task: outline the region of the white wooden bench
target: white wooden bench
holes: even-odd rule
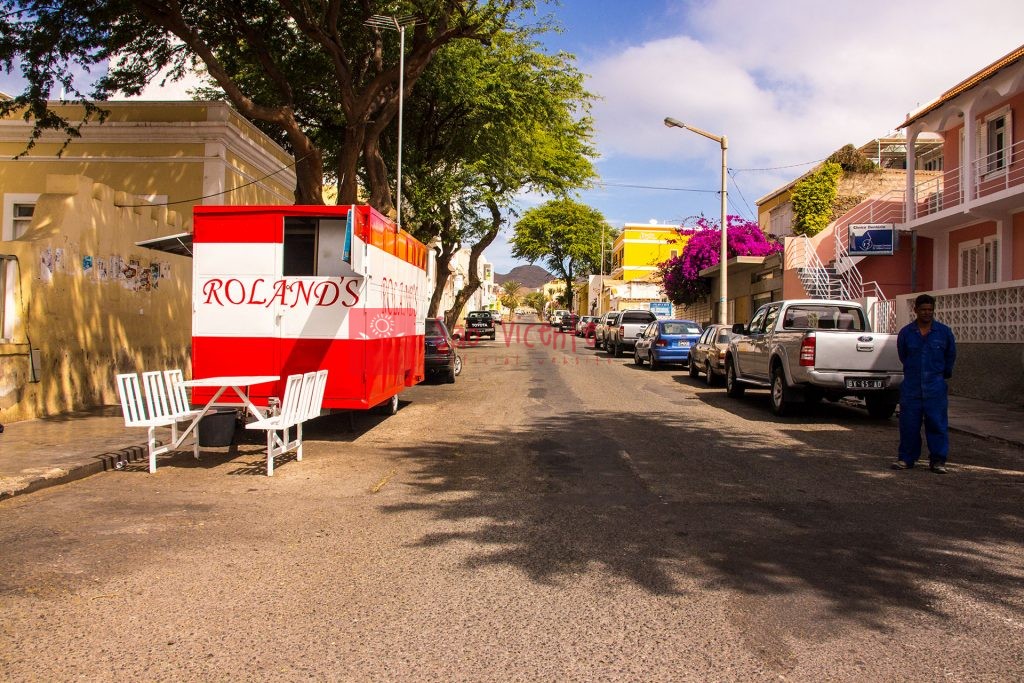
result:
[[[265,430],[267,434],[267,476],[273,476],[274,457],[295,449],[297,461],[302,461],[302,422],[319,415],[322,404],[327,378],[327,369],[316,372],[292,375],[286,378],[285,390],[281,399],[279,412],[262,419],[247,424],[245,428]],[[295,428],[295,439],[289,439],[289,431]]]
[[[168,452],[178,440],[178,423],[192,421],[200,412],[190,410],[182,412],[178,403],[169,399],[164,380],[159,372],[144,373],[147,392],[144,397],[136,372],[116,375],[118,392],[126,426],[131,427],[142,427],[147,429],[147,447],[149,459],[149,473],[156,472],[156,456]],[[156,428],[171,428],[171,437],[168,443],[157,445]],[[199,457],[198,437],[193,433],[193,447],[195,458]]]

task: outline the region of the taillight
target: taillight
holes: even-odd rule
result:
[[[807,367],[814,366],[816,354],[816,338],[812,335],[807,335],[801,342],[799,357],[799,365]]]
[[[440,342],[436,347],[437,352],[446,353],[450,350],[450,345],[446,342]]]
[[[668,342],[666,340],[662,339],[657,339],[655,343],[655,345],[660,347],[664,347],[668,346]]]

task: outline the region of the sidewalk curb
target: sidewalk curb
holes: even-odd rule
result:
[[[1024,448],[1024,441],[1007,438],[996,435],[971,430],[971,429],[949,425],[949,431],[976,437],[982,439],[1001,443],[1020,448]]]
[[[0,491],[0,501],[7,500],[16,496],[30,493],[47,488],[73,482],[100,473],[118,469],[118,464],[147,460],[147,448],[145,444],[128,447],[93,456],[93,461],[74,466],[66,470],[59,470],[51,475],[41,475],[22,487],[14,490],[6,490]]]

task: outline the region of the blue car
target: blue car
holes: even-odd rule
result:
[[[634,352],[634,363],[638,366],[643,366],[646,361],[651,369],[656,370],[660,366],[666,364],[688,364],[691,343],[697,340],[703,331],[700,325],[691,320],[659,320],[649,324],[637,339]]]

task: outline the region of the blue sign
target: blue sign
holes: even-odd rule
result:
[[[669,302],[650,302],[649,305],[651,312],[654,313],[657,318],[668,318],[672,316],[672,304]]]
[[[894,254],[895,236],[895,224],[850,224],[849,229],[849,255],[890,255]]]

